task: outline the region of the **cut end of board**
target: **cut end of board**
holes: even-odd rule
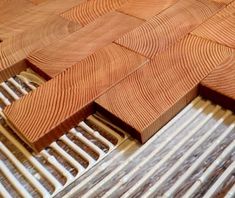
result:
[[[202,96],[218,104],[219,104],[225,108],[230,109],[235,112],[235,80],[234,82],[235,76],[235,55],[232,55],[226,60],[210,74],[201,82],[199,91]]]
[[[136,126],[133,122],[139,119],[139,117],[135,115],[132,115],[133,119],[132,123],[129,123],[118,117],[121,117],[113,112],[115,111],[105,108],[104,101],[105,99],[101,97],[97,100],[96,99],[95,107],[96,111],[103,116],[108,118],[113,121],[111,122],[123,130],[127,132],[133,137],[140,141],[143,144],[147,142],[152,136],[166,124],[179,112],[194,99],[198,96],[198,87],[196,86],[190,91],[189,91],[187,95],[181,98],[176,102],[174,106],[172,106],[157,116],[143,128],[134,127]]]
[[[10,115],[6,113],[5,115],[7,115],[6,118],[8,124],[12,129],[18,136],[22,140],[32,149],[37,153],[49,146],[51,143],[58,139],[68,131],[72,128],[76,126],[76,124],[82,121],[89,116],[93,114],[94,114],[94,108],[92,103],[90,103],[83,108],[77,113],[73,114],[73,115],[66,119],[58,125],[53,128],[49,130],[44,132],[41,136],[37,136],[37,134],[34,135],[34,130],[32,126],[30,126],[30,124],[26,127],[31,129],[30,135],[29,133],[26,137],[25,135],[14,123],[16,122],[15,121]],[[18,108],[13,108],[16,109]]]
[[[233,98],[227,95],[225,95],[216,90],[206,86],[205,84],[201,84],[199,87],[199,91],[201,96],[210,100],[217,104],[219,104],[223,107],[227,109],[229,109],[235,112],[235,98]]]

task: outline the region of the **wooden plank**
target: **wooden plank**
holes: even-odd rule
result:
[[[38,50],[54,42],[58,42],[58,40],[68,36],[82,27],[78,24],[67,21],[61,17],[53,15],[46,20],[38,26],[34,27],[34,28],[15,35],[3,41],[0,45],[0,76],[4,70],[12,66],[26,58],[32,51]]]
[[[49,1],[47,0],[28,0],[31,2],[36,5],[37,5],[46,1]]]
[[[38,151],[49,145],[53,141],[61,136],[66,131],[75,126],[80,121],[93,112],[92,101],[109,88],[146,62],[146,58],[143,57],[117,45],[111,44],[88,57],[46,83],[39,87],[36,91],[32,92],[20,100],[5,108],[4,112],[11,124],[18,131],[18,135],[28,144],[34,149]]]
[[[65,0],[67,1],[61,0],[48,0],[50,1],[46,1],[35,7],[34,11],[48,12],[52,14],[60,14],[66,11],[67,10],[71,9],[71,8],[80,4],[89,0]]]
[[[0,24],[7,21],[14,19],[19,15],[24,14],[25,11],[33,7],[34,7],[34,5],[26,0],[1,0],[0,3]],[[0,36],[1,38],[1,34]]]
[[[130,32],[119,39],[115,42],[143,55],[149,58],[153,58],[156,54],[168,48],[168,47],[181,39],[220,9],[225,4],[211,2],[202,0],[181,0],[160,14],[152,18],[141,26]]]
[[[97,110],[108,117],[120,127],[129,132],[139,139],[142,143],[146,142],[151,136],[183,108],[188,103],[197,95],[197,86],[203,78],[204,78],[218,65],[232,54],[234,50],[203,39],[190,35],[181,41],[158,55],[148,64],[143,66],[138,70],[123,80],[100,97],[95,101]]]
[[[223,3],[227,5],[234,1],[235,0],[212,0],[210,1],[216,2]]]
[[[58,14],[84,1],[85,0],[70,0],[66,1],[56,0],[55,0],[42,3],[38,6],[34,6],[25,10],[23,14],[22,13],[17,16],[6,21],[0,24],[0,71],[1,79],[7,77],[11,74],[16,74],[23,66],[25,69],[26,65],[23,60],[32,52],[46,46],[67,36],[81,28],[81,25],[69,21],[57,15]],[[13,2],[17,5],[18,5],[18,2]],[[19,69],[17,67],[20,65]],[[10,0],[10,2],[14,0]]]
[[[158,0],[129,0],[128,2],[121,7],[118,11],[146,20],[147,20],[163,11],[173,5],[180,0],[164,0],[166,1]]]
[[[49,46],[30,55],[28,59],[32,66],[34,70],[36,70],[47,78],[51,78],[57,75],[65,70],[69,67],[91,54],[97,50],[109,44],[129,31],[140,25],[142,22],[142,20],[116,12],[112,12],[100,18],[76,32],[65,38]]]
[[[9,38],[25,31],[33,29],[38,26],[42,25],[46,20],[50,20],[51,16],[53,19],[54,15],[56,15],[82,2],[84,2],[84,0],[69,0],[63,1],[59,0],[56,0],[52,1],[48,1],[43,3],[39,5],[24,11],[24,14],[18,16],[6,21],[2,23],[0,23],[0,36],[3,41]]]
[[[222,64],[217,68],[208,76],[201,82],[201,85],[199,90],[201,95],[211,100],[216,103],[221,105],[224,107],[232,110],[235,111],[235,52],[234,55],[230,57]]]
[[[235,48],[235,1],[234,1],[209,20],[204,23],[191,33],[201,37],[226,45],[230,47]]]
[[[102,16],[108,13],[117,9],[126,2],[128,1],[126,0],[111,0],[113,1],[107,0],[90,0],[88,1],[83,3],[63,13],[64,14],[60,15],[69,20],[74,21],[84,26],[92,22],[101,16]]]

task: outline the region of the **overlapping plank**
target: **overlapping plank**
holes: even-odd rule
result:
[[[84,26],[90,23],[95,20],[101,16],[117,9],[126,2],[128,1],[126,0],[111,0],[113,1],[107,0],[90,0],[88,1],[83,3],[63,13],[64,14],[60,15],[69,20],[74,21]]]
[[[181,0],[160,14],[152,18],[141,26],[130,32],[125,35],[116,41],[117,43],[126,47],[147,57],[152,58],[158,53],[168,48],[168,47],[181,39],[199,25],[219,10],[219,9],[225,5],[222,3],[218,3],[202,0]]]
[[[61,17],[52,14],[52,16],[39,25],[34,28],[15,35],[3,41],[0,45],[0,73],[2,76],[6,69],[13,70],[17,70],[19,66],[17,64],[28,56],[32,52],[40,49],[54,42],[58,42],[58,40],[68,36],[82,27],[78,24],[74,23],[64,19]]]
[[[189,35],[178,43],[158,55],[148,64],[143,66],[138,70],[123,80],[100,97],[95,101],[97,110],[106,115],[115,123],[129,132],[130,132],[142,142],[146,142],[152,135],[168,121],[180,110],[197,95],[197,86],[203,78],[205,78],[213,69],[227,58],[233,53],[232,49],[217,44],[200,38],[198,37]]]
[[[163,11],[173,5],[180,0],[164,0],[166,1],[158,0],[130,0],[122,6],[118,11],[146,20],[147,20]]]
[[[213,101],[218,104],[220,104],[225,107],[234,111],[235,111],[235,53],[234,55],[230,57],[222,64],[217,68],[208,76],[202,81],[200,88],[200,94],[206,98],[207,98]]]
[[[32,92],[20,100],[5,108],[4,112],[10,122],[17,130],[20,137],[33,148],[38,151],[48,145],[62,134],[88,115],[93,112],[92,101],[109,88],[130,73],[146,62],[146,58],[132,52],[115,44],[111,44],[93,54],[70,68],[66,71],[39,87],[36,91]]]
[[[221,11],[214,16],[209,20],[204,23],[191,33],[201,37],[215,41],[221,44],[223,44],[233,48],[235,48],[235,1],[234,1]]]
[[[31,64],[33,68],[43,75],[47,77],[51,78],[57,75],[82,59],[91,54],[97,50],[109,44],[129,31],[140,25],[142,22],[142,20],[120,13],[116,12],[112,12],[102,17],[69,36],[49,46],[30,55],[28,59]]]

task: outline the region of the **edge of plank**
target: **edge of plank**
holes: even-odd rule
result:
[[[157,132],[159,130],[167,123],[178,113],[188,104],[195,98],[198,96],[198,86],[197,86],[187,93],[187,95],[179,99],[175,104],[175,105],[170,107],[163,113],[153,122],[148,126],[147,126],[145,130],[140,133],[137,129],[134,128],[130,125],[123,121],[115,115],[110,112],[98,103],[95,100],[95,107],[96,111],[114,121],[112,122],[114,123],[123,130],[128,132],[130,134],[135,138],[139,140],[142,144],[148,141],[155,133],[152,133],[152,131],[156,131]]]

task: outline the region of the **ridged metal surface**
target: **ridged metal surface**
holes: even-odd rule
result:
[[[235,139],[235,115],[230,111],[225,110],[198,97],[171,121],[166,125],[152,138],[144,145],[140,146],[132,140],[125,141],[121,149],[102,165],[108,168],[101,171],[99,167],[77,181],[77,186],[72,189],[65,197],[146,197],[222,197],[234,197],[235,169]]]

